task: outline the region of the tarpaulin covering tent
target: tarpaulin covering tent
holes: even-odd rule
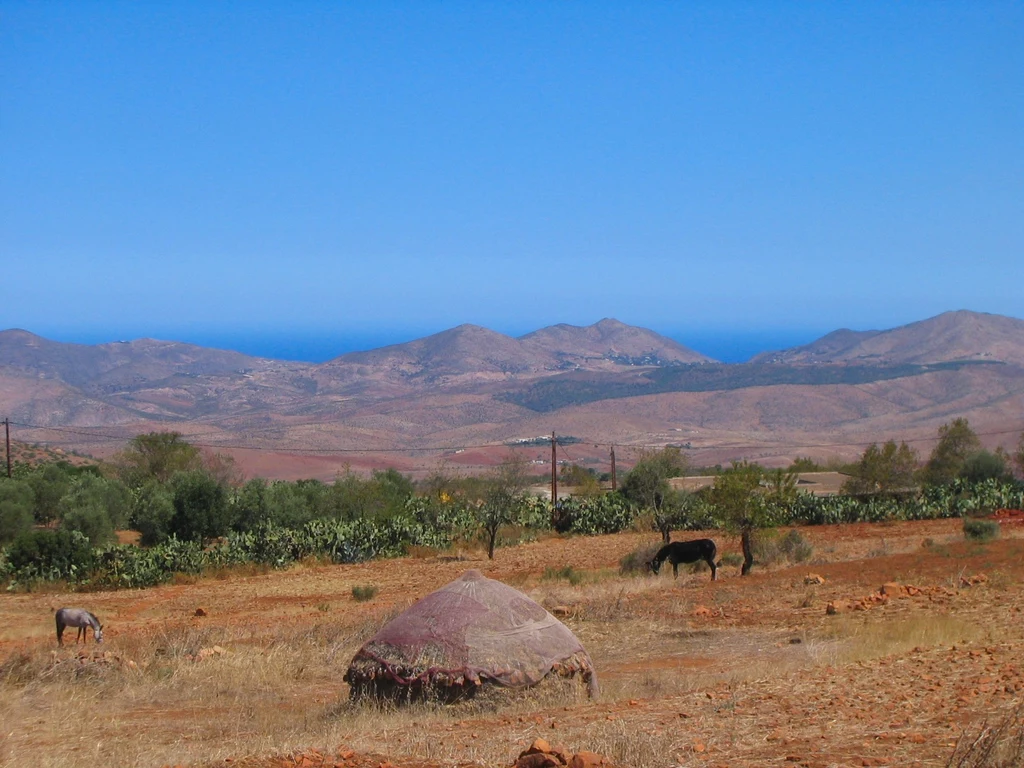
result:
[[[356,653],[343,679],[351,685],[352,697],[439,694],[450,699],[471,694],[485,682],[516,689],[533,686],[550,674],[566,677],[580,676],[593,696],[597,691],[597,680],[590,657],[574,633],[536,602],[504,583],[484,577],[479,571],[470,570],[454,581],[427,595],[387,624]]]

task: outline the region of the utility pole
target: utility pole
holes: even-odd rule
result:
[[[556,443],[556,436],[553,430],[551,437],[551,523],[553,528],[557,530],[559,525],[559,514],[557,506],[557,466]]]
[[[610,449],[610,462],[611,466],[610,470],[611,480],[611,487],[613,494],[617,489],[616,460],[615,456],[614,445]]]
[[[553,509],[557,502],[557,462],[556,447],[557,443],[555,433],[552,431],[551,440],[551,462],[552,466],[551,475],[551,494]]]
[[[9,480],[12,476],[11,449],[10,444],[10,425],[9,418],[5,418],[4,422],[5,426],[6,450],[6,460],[7,476]]]

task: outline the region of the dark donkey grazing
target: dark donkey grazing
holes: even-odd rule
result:
[[[61,608],[55,613],[57,641],[59,645],[63,645],[62,636],[66,627],[77,627],[76,645],[81,637],[84,644],[87,640],[87,628],[92,628],[95,642],[102,642],[102,626],[96,616],[82,608]]]
[[[713,539],[699,539],[685,542],[672,542],[662,547],[652,560],[651,565],[653,572],[657,574],[662,563],[667,560],[673,565],[674,577],[678,578],[678,564],[682,563],[687,564],[703,560],[707,563],[711,570],[712,580],[717,580],[717,567],[715,561],[717,549]]]

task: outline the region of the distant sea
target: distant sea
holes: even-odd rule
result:
[[[751,332],[730,330],[726,331],[703,330],[699,331],[663,332],[664,335],[687,347],[717,360],[728,363],[741,363],[762,352],[776,351],[809,344],[825,335],[830,331],[796,330],[768,330]]]
[[[123,340],[131,340],[145,336],[168,341],[180,341],[207,347],[236,351],[255,356],[282,360],[317,363],[326,361],[348,352],[363,351],[406,342],[428,335],[434,331],[396,331],[360,333],[290,332],[284,333],[230,332],[193,330],[186,332],[149,332],[125,336],[115,332],[106,335],[101,332],[41,334],[54,340],[73,343],[94,344]],[[722,362],[741,363],[762,352],[780,350],[809,343],[821,337],[827,331],[763,330],[754,332],[705,330],[672,332],[651,329],[689,348]]]

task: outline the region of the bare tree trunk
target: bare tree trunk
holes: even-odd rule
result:
[[[741,575],[744,576],[748,574],[752,568],[753,562],[752,535],[752,529],[746,528],[742,530],[741,539],[744,561],[741,570]]]

